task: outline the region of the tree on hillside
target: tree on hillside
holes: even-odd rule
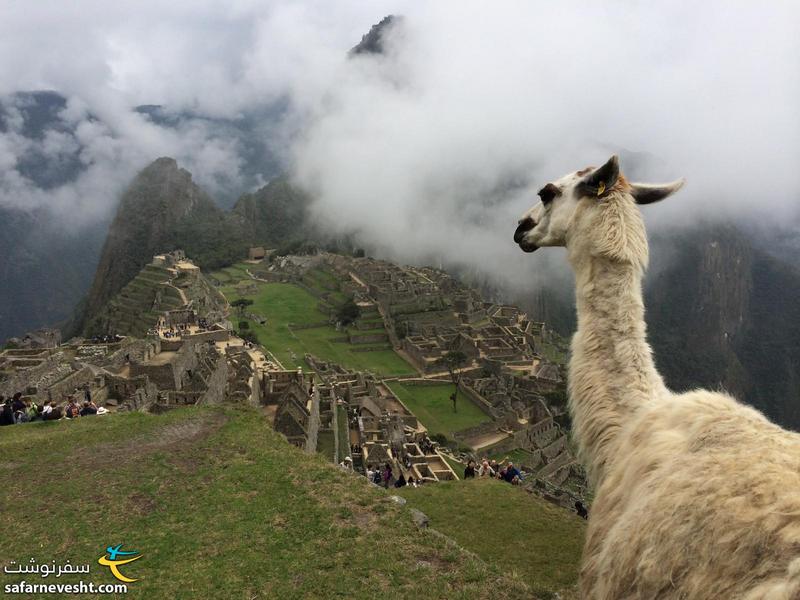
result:
[[[241,298],[232,301],[230,306],[236,307],[240,316],[243,316],[245,308],[253,304],[253,300]]]
[[[340,308],[337,313],[337,320],[344,326],[351,324],[359,318],[360,314],[360,309],[353,299],[349,298]]]
[[[460,369],[468,364],[468,357],[464,352],[456,350],[451,350],[437,360],[437,364],[447,369],[454,386],[454,391],[450,398],[453,404],[453,410],[457,413],[457,400],[458,390],[462,373]]]

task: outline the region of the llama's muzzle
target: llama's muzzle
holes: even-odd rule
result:
[[[529,216],[520,221],[515,231],[513,238],[515,243],[517,243],[524,252],[532,252],[534,251],[539,247],[534,244],[525,240],[525,235],[537,225]]]

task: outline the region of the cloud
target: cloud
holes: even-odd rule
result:
[[[797,207],[800,148],[800,74],[796,62],[800,43],[793,29],[800,9],[789,3],[756,6],[730,2],[649,4],[504,3],[488,8],[480,2],[438,3],[408,5],[403,22],[390,31],[387,56],[361,56],[349,62],[316,110],[309,127],[295,148],[296,178],[315,192],[318,221],[333,229],[358,231],[371,247],[405,260],[438,260],[491,273],[512,284],[553,258],[542,252],[525,258],[509,240],[517,218],[536,199],[533,190],[567,172],[604,161],[612,152],[622,152],[624,165],[634,176],[665,180],[686,176],[689,183],[680,196],[647,212],[652,226],[689,221],[712,215],[772,218],[785,216]]]
[[[333,14],[321,0],[314,2],[173,2],[168,5],[150,0],[126,6],[95,0],[71,3],[45,4],[7,3],[0,21],[0,173],[0,207],[34,211],[40,209],[75,226],[108,219],[122,190],[137,171],[159,156],[172,156],[193,173],[195,180],[224,203],[272,177],[281,166],[287,143],[303,122],[307,98],[319,98],[332,83],[332,66],[343,61],[347,47],[382,13],[381,2],[374,5],[372,14],[355,2],[343,2]],[[17,91],[54,90],[69,101],[46,118],[45,131],[32,134],[27,125],[41,116],[31,116],[31,96],[18,96]],[[157,119],[136,111],[136,105],[162,105]]]
[[[262,164],[268,154],[314,194],[316,220],[334,233],[357,233],[369,248],[397,259],[448,264],[509,285],[525,281],[557,254],[522,255],[510,240],[516,218],[534,199],[533,190],[544,182],[622,151],[628,173],[661,181],[685,175],[689,183],[681,195],[646,214],[651,224],[689,222],[702,216],[739,214],[749,218],[782,218],[796,210],[800,148],[800,70],[796,69],[800,43],[792,26],[800,16],[796,3],[692,2],[650,3],[506,2],[490,6],[471,0],[430,3],[344,0],[333,5],[326,0],[215,3],[208,1],[114,3],[88,0],[68,4],[10,3],[0,21],[0,96],[27,89],[56,89],[70,100],[58,116],[63,125],[35,140],[22,134],[19,118],[0,133],[0,206],[39,207],[86,221],[107,218],[120,192],[136,171],[158,156],[172,155],[215,195],[224,198],[266,180],[277,166]],[[347,52],[374,23],[390,12],[406,17],[387,37],[387,55],[347,58]],[[77,155],[82,167],[76,179],[43,187],[21,165],[33,154],[56,164]],[[165,120],[152,119],[133,110],[139,104],[163,104]],[[269,152],[253,152],[257,139]]]

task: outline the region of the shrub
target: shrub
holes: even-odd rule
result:
[[[430,436],[431,440],[437,442],[441,445],[447,445],[451,442],[450,441],[444,434],[440,433],[436,433]]]
[[[339,309],[337,312],[337,319],[344,325],[348,325],[354,322],[360,315],[360,309],[353,299],[349,298]]]
[[[238,337],[239,337],[246,341],[255,344],[259,344],[258,339],[256,335],[252,330],[248,330],[242,331],[241,330],[237,333]]]

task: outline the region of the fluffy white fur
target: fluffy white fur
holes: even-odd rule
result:
[[[644,226],[634,196],[637,190],[620,175],[603,197],[587,195],[580,185],[587,175],[575,172],[554,183],[562,193],[546,206],[540,203],[524,216],[536,225],[523,236],[522,246],[565,246],[576,277],[578,328],[572,343],[569,392],[575,439],[596,494],[589,522],[581,572],[582,597],[596,599],[755,599],[784,600],[800,598],[800,437],[769,422],[762,414],[721,393],[703,391],[675,394],[667,390],[654,365],[646,337],[641,282],[649,255]],[[681,187],[677,182],[666,189],[665,195]]]

